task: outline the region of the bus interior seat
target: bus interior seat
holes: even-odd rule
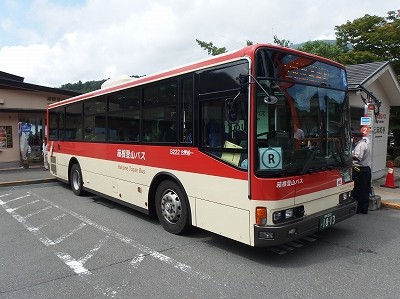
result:
[[[221,156],[221,159],[227,162],[236,166],[239,166],[239,164],[241,157],[242,153],[238,152],[234,153],[235,152],[223,152]],[[225,141],[224,146],[224,148],[241,149],[242,149],[242,147],[233,143],[229,142],[230,141]]]

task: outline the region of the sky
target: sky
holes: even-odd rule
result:
[[[362,17],[367,14],[385,17],[387,12],[400,9],[398,0],[338,0],[332,1],[314,0],[175,0],[32,0],[1,0],[0,5],[0,71],[9,73],[26,78],[23,82],[52,87],[59,87],[64,84],[114,78],[123,75],[147,75],[206,58],[209,54],[196,43],[196,39],[212,43],[216,46],[234,50],[244,47],[247,40],[257,43],[273,43],[275,34],[279,39],[288,40],[294,44],[312,40],[335,39],[335,27]]]

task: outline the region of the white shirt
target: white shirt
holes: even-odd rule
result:
[[[371,151],[370,149],[368,140],[363,138],[356,145],[352,152],[352,156],[358,159],[355,161],[353,161],[355,165],[364,167],[367,166],[371,167],[372,163]]]
[[[294,138],[299,140],[304,139],[305,136],[303,130],[302,130],[298,128],[294,133]]]

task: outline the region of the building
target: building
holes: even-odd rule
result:
[[[373,158],[372,169],[372,179],[374,180],[382,177],[387,174],[386,159],[388,139],[390,107],[395,106],[400,106],[400,86],[395,73],[390,62],[377,62],[353,65],[346,66],[349,86],[349,92],[351,111],[352,127],[354,131],[360,131],[361,127],[361,117],[365,116],[371,116],[371,126],[365,125],[364,130],[369,127],[370,131],[368,135],[371,141]]]
[[[29,165],[41,163],[41,145],[42,141],[45,136],[46,116],[46,109],[48,104],[57,101],[69,98],[79,94],[79,93],[27,83],[23,82],[25,78],[0,71],[0,168],[20,166],[21,157],[20,150],[19,124],[24,123],[30,124],[30,132],[28,142],[30,146]]]

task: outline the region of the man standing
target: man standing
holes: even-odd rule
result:
[[[294,131],[293,135],[294,139],[295,139],[300,142],[305,138],[304,131],[298,127],[299,126],[295,124],[294,127]]]
[[[370,193],[371,187],[371,169],[372,159],[371,152],[369,144],[369,139],[366,137],[362,137],[356,144],[352,152],[353,165],[353,169],[352,178],[354,182],[353,196],[358,202],[357,213],[368,214],[369,200]]]
[[[47,156],[48,151],[47,138],[45,137],[42,144],[42,153],[44,165],[44,170],[48,170],[48,154]]]

